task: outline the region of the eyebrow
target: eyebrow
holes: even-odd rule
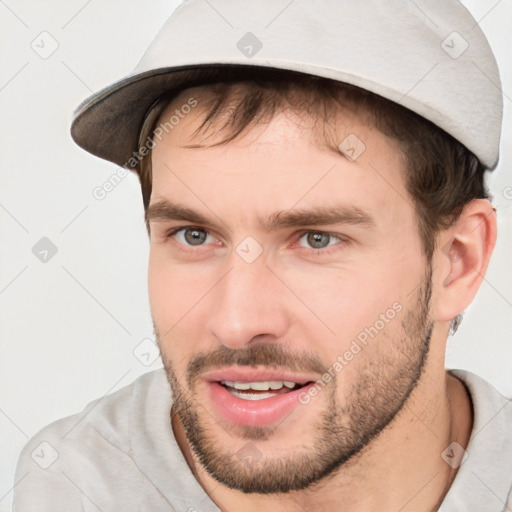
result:
[[[369,227],[375,225],[375,220],[366,212],[357,207],[348,208],[341,205],[336,207],[320,207],[309,209],[297,209],[285,210],[269,216],[265,226],[269,231],[280,228],[296,227],[310,225],[326,225],[341,224],[360,225]]]
[[[193,210],[170,202],[166,200],[161,200],[149,206],[146,212],[145,217],[146,223],[152,221],[175,220],[180,220],[190,222],[196,224],[210,224],[211,222],[203,215]]]
[[[366,227],[372,227],[376,224],[374,219],[368,212],[357,207],[337,206],[333,207],[318,207],[307,209],[294,208],[277,212],[270,215],[265,219],[259,219],[260,226],[267,231],[277,230],[275,229],[315,225],[328,225],[339,224],[358,225]],[[160,221],[171,220],[184,221],[199,225],[216,226],[217,224],[207,217],[196,211],[170,202],[166,200],[161,200],[149,206],[145,216],[147,226],[152,221]]]

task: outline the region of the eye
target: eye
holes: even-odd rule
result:
[[[184,227],[173,230],[167,235],[176,239],[180,243],[184,245],[194,246],[198,246],[203,245],[214,240],[213,236],[204,229],[196,227]]]
[[[321,232],[307,232],[302,235],[299,240],[299,245],[303,247],[308,247],[314,249],[323,249],[330,246],[340,242],[342,240],[340,237],[333,235],[329,233]]]

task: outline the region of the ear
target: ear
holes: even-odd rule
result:
[[[437,269],[436,275],[437,295],[434,312],[435,320],[448,322],[466,309],[473,300],[484,278],[496,240],[496,216],[494,208],[487,199],[477,199],[467,204],[459,218],[454,225],[440,233],[434,264]]]

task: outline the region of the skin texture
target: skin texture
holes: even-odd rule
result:
[[[222,510],[331,510],[338,506],[347,511],[436,510],[457,472],[445,463],[440,454],[453,440],[466,447],[472,426],[471,402],[463,385],[444,371],[444,355],[450,320],[470,304],[482,280],[495,240],[495,217],[487,200],[472,201],[455,225],[440,234],[432,262],[425,261],[412,202],[404,186],[402,156],[392,141],[352,113],[340,113],[339,141],[354,133],[367,147],[355,161],[316,146],[306,121],[289,112],[280,112],[271,122],[224,146],[189,149],[183,146],[202,141],[203,135],[192,136],[202,119],[199,107],[165,135],[152,151],[153,188],[148,215],[150,234],[149,293],[156,333],[174,398],[172,425],[181,450],[200,484]],[[280,422],[266,427],[236,426],[220,416],[210,400],[202,373],[206,369],[225,369],[235,366],[302,372],[317,381],[330,369],[334,376],[309,402],[296,408]],[[275,227],[261,225],[275,213],[336,207],[367,214],[367,223],[356,222],[317,223]],[[204,223],[166,218],[165,201],[201,213]],[[184,92],[168,107],[169,112],[193,96],[201,103],[208,91],[198,87]],[[374,335],[355,353],[353,342],[372,325]],[[241,255],[240,247],[264,251],[249,264]],[[315,249],[313,233],[330,233],[325,248]],[[333,367],[343,356],[342,370]],[[213,130],[206,142],[217,140]],[[243,454],[253,455],[249,464]]]

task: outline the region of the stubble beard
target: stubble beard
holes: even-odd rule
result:
[[[319,362],[313,358],[303,359],[287,352],[277,345],[263,344],[235,350],[224,348],[213,353],[214,363],[205,356],[199,361],[192,360],[187,369],[188,392],[178,380],[170,359],[162,358],[173,396],[173,410],[184,429],[187,441],[205,470],[220,483],[230,488],[246,493],[270,494],[304,490],[334,474],[348,462],[370,445],[401,411],[420,380],[427,361],[433,325],[429,320],[429,314],[432,283],[432,272],[429,266],[423,285],[419,287],[415,303],[404,313],[400,332],[391,344],[394,351],[379,361],[370,363],[367,369],[359,374],[350,391],[343,406],[339,404],[336,394],[336,377],[320,393],[328,393],[325,409],[310,430],[316,435],[309,449],[293,449],[289,457],[274,457],[265,451],[265,444],[280,427],[236,427],[229,430],[234,442],[243,439],[256,442],[258,451],[263,454],[259,460],[248,463],[243,456],[243,450],[234,451],[229,448],[229,441],[222,441],[206,425],[200,414],[203,407],[194,397],[194,386],[202,367],[208,364],[262,364],[284,368],[320,371]],[[214,429],[221,429],[212,419],[208,418]],[[221,430],[221,436],[228,436],[227,430]]]

